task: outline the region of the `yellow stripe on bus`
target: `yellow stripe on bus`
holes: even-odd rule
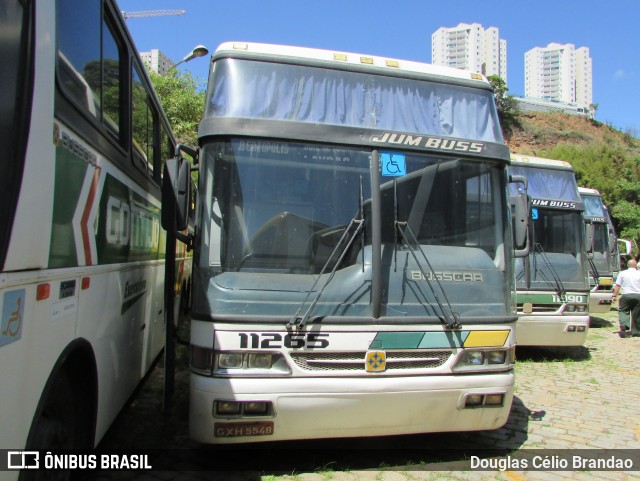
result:
[[[496,331],[493,330],[489,331],[471,331],[464,343],[463,347],[467,348],[472,347],[498,347],[504,345],[508,337],[510,330],[500,330]]]

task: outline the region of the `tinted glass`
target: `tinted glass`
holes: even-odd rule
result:
[[[120,50],[111,30],[107,23],[103,21],[103,118],[104,122],[108,127],[116,132],[120,132],[121,106],[121,98],[122,92],[120,72]]]
[[[136,67],[133,71],[132,94],[132,135],[133,145],[137,153],[141,156],[147,167],[152,173],[154,170],[154,151],[153,140],[155,123],[155,116],[150,104],[150,96],[146,88]]]
[[[205,312],[292,316],[311,291],[321,300],[314,306],[315,315],[370,316],[374,220],[380,219],[382,256],[380,276],[384,285],[384,305],[388,316],[438,316],[442,312],[433,294],[438,280],[455,310],[462,315],[504,315],[509,311],[511,266],[504,254],[510,250],[510,237],[505,236],[503,172],[497,164],[402,151],[380,152],[380,162],[374,162],[375,154],[367,149],[289,142],[235,139],[206,144],[201,157],[200,216],[196,302]],[[378,189],[381,208],[376,212],[372,195]],[[315,283],[326,282],[326,290]]]
[[[101,63],[101,0],[59,0],[57,4],[58,39],[58,73],[66,93],[72,96],[74,100],[97,118],[101,115],[102,82]]]

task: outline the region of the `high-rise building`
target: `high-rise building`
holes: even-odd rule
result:
[[[175,64],[163,53],[157,49],[153,49],[148,52],[139,52],[141,58],[149,70],[162,75],[166,74]]]
[[[525,97],[530,98],[561,102],[587,107],[592,103],[592,61],[587,47],[575,48],[574,44],[565,44],[551,43],[546,47],[537,47],[525,52]]]
[[[500,77],[507,83],[507,41],[499,38],[499,30],[495,27],[484,29],[480,23],[467,24],[461,23],[456,27],[450,28],[442,27],[432,34],[432,64],[448,66],[482,74],[487,76],[496,75]]]
[[[593,102],[592,71],[592,60],[590,56],[589,48],[585,47],[581,47],[575,50],[576,103],[586,107],[590,106]]]

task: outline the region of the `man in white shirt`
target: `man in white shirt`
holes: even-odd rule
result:
[[[632,259],[627,262],[628,269],[620,272],[616,280],[614,287],[612,300],[616,301],[619,291],[622,291],[619,301],[619,316],[620,328],[619,335],[623,338],[627,337],[627,330],[631,329],[631,336],[640,336],[640,330],[638,326],[640,322],[640,272],[637,268],[637,264],[636,260]]]

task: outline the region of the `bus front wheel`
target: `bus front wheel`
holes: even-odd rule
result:
[[[79,390],[75,387],[69,374],[65,369],[60,369],[55,377],[40,411],[33,423],[28,444],[27,450],[40,450],[91,449],[89,419],[83,414],[87,412],[86,405]],[[33,471],[23,470],[20,477],[20,481],[45,480],[59,479],[64,480],[72,479],[70,471]]]

